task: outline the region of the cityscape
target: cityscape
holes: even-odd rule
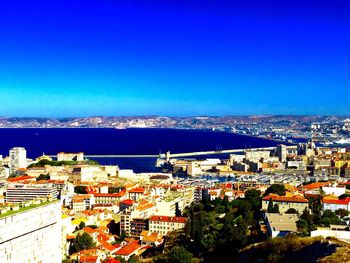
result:
[[[27,149],[20,147],[10,148],[8,156],[1,157],[0,219],[1,233],[1,262],[28,262],[96,262],[159,262],[175,260],[182,262],[189,262],[195,259],[209,261],[215,258],[235,258],[242,262],[268,261],[273,252],[266,251],[269,242],[291,242],[288,246],[297,251],[309,246],[335,246],[328,253],[315,249],[312,254],[305,254],[307,262],[317,258],[330,262],[335,257],[344,257],[347,261],[350,239],[349,222],[350,200],[348,192],[350,188],[350,148],[317,146],[313,140],[298,144],[285,145],[276,140],[276,147],[238,149],[224,158],[189,158],[168,154],[160,155],[155,163],[162,171],[155,173],[136,173],[131,169],[121,169],[116,165],[102,165],[92,159],[88,159],[83,152],[75,153],[61,152],[54,156],[43,155],[33,159],[27,158]],[[278,260],[284,260],[288,252],[281,249]],[[235,250],[221,251],[222,246],[233,246]],[[257,251],[253,251],[248,245],[258,243]],[[227,234],[220,233],[226,228],[231,229]],[[303,238],[303,245],[298,244],[298,238]],[[218,235],[220,247],[213,235]],[[217,151],[218,156],[222,156],[224,152]],[[197,249],[189,252],[184,248]],[[219,225],[214,227],[212,219]],[[220,229],[207,231],[212,227]]]
[[[340,263],[350,262],[350,24],[350,2],[346,0],[292,1],[265,0],[208,0],[192,1],[148,0],[119,1],[101,0],[70,1],[62,0],[0,1],[0,263],[300,263]]]

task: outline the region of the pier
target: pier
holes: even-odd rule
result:
[[[186,157],[197,156],[209,155],[224,154],[238,153],[248,151],[269,151],[276,150],[276,147],[262,147],[258,148],[254,148],[234,149],[227,150],[205,151],[190,152],[182,153],[172,153],[169,151],[165,153],[155,154],[109,154],[111,155],[103,154],[89,154],[83,155],[87,158],[157,158],[164,159],[168,161],[172,158]],[[286,149],[296,149],[296,146],[286,146]],[[56,155],[50,155],[50,157],[56,157]]]

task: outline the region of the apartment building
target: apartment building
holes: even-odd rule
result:
[[[181,217],[159,216],[153,216],[149,218],[149,231],[158,233],[164,236],[168,234],[169,232],[184,228],[186,223],[186,219],[185,217]]]
[[[25,201],[32,200],[38,198],[47,198],[58,199],[59,193],[58,187],[53,184],[12,184],[6,189],[6,193],[5,201],[8,203],[20,203]]]
[[[20,205],[9,207],[0,207],[0,262],[5,263],[33,263],[43,262],[62,263],[61,238],[61,210],[59,201],[47,202],[32,201],[32,204],[20,207]]]

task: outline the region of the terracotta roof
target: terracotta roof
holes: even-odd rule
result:
[[[145,189],[141,187],[136,187],[134,188],[129,190],[130,193],[144,193]]]
[[[347,198],[339,200],[329,199],[323,199],[323,203],[332,204],[347,205],[350,203],[350,197],[345,197]]]
[[[141,249],[141,245],[138,244],[138,240],[134,240],[123,247],[114,253],[114,254],[119,255],[124,255],[126,256],[131,254],[138,250],[140,247]]]
[[[155,221],[168,222],[185,223],[186,223],[187,218],[183,217],[177,217],[161,216],[151,216],[149,219],[149,221]]]
[[[99,256],[87,256],[83,255],[79,257],[79,261],[81,262],[88,263],[95,263],[97,261],[98,257]]]
[[[35,178],[36,177],[28,176],[21,176],[19,177],[11,178],[7,179],[7,181],[12,182],[17,182],[25,180],[34,180]]]
[[[266,196],[261,200],[268,201],[271,199],[276,202],[286,202],[303,203],[308,203],[308,200],[305,198],[301,196],[280,196],[276,194],[270,194]]]
[[[110,194],[106,193],[94,193],[92,194],[96,197],[120,197],[124,196],[126,192],[124,191],[120,191],[122,192]]]
[[[106,242],[102,241],[101,243],[101,247],[102,247],[107,250],[111,252],[112,251],[116,250],[118,247],[119,246],[114,246]]]
[[[305,185],[301,188],[303,188],[307,190],[309,190],[322,187],[323,186],[328,184],[328,182],[316,182],[318,183],[313,183]]]
[[[121,262],[113,258],[109,258],[104,261],[102,262],[105,263],[121,263]]]
[[[96,232],[96,230],[92,228],[88,227],[84,227],[83,230],[85,232],[89,234],[92,234]]]

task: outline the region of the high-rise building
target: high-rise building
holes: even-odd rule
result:
[[[60,204],[58,201],[48,202],[34,203],[29,206],[12,206],[12,208],[1,207],[0,222],[0,262],[7,263],[20,263],[24,262],[29,263],[45,262],[62,263],[61,238],[61,213]]]
[[[287,154],[287,150],[286,145],[280,144],[278,146],[277,144],[276,152],[277,156],[278,156],[280,161],[283,162],[287,161],[286,160]]]
[[[25,168],[27,167],[26,150],[25,148],[19,147],[14,147],[9,151],[10,161],[10,173],[14,173],[17,169],[21,168]]]

